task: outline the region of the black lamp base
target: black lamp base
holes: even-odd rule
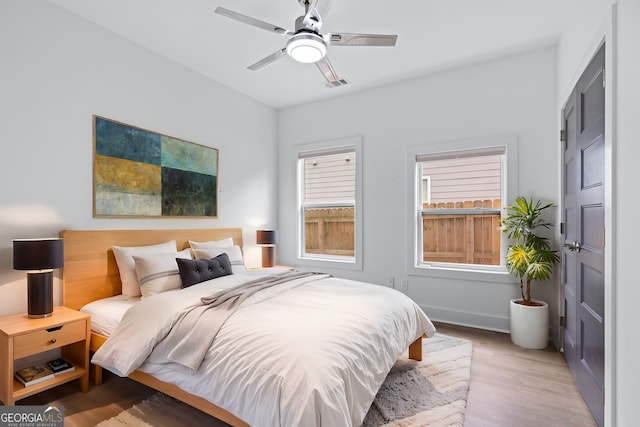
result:
[[[28,291],[28,318],[42,318],[51,316],[53,312],[53,301],[52,270],[41,272],[29,272],[27,281]]]

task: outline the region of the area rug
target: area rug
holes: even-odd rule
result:
[[[469,389],[472,346],[470,341],[437,333],[434,337],[423,340],[423,360],[418,362],[404,358],[398,360],[380,388],[362,426],[367,427],[426,427],[463,426],[466,403]],[[227,425],[187,405],[161,393],[158,393],[110,419],[101,422],[96,427],[166,427],[225,426]]]

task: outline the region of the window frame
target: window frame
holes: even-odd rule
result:
[[[297,190],[297,199],[296,203],[297,211],[297,248],[296,252],[297,262],[300,266],[319,267],[329,267],[362,271],[362,251],[363,247],[362,234],[362,166],[363,162],[362,155],[362,136],[357,136],[349,137],[307,144],[297,145],[295,151]],[[314,203],[304,204],[304,159],[314,155],[328,155],[347,151],[354,151],[356,163],[355,178],[355,199],[352,204],[343,201],[332,203]],[[348,206],[354,208],[354,257],[345,257],[337,255],[311,254],[305,254],[305,231],[304,210],[305,206],[320,207],[330,207]]]
[[[409,147],[407,151],[407,156],[408,222],[408,273],[412,275],[447,278],[472,279],[510,283],[509,276],[505,266],[505,259],[508,243],[506,236],[501,236],[501,264],[497,266],[422,261],[422,218],[421,187],[422,183],[421,172],[421,159],[428,156],[437,157],[450,157],[457,152],[468,153],[477,152],[479,156],[484,152],[504,149],[501,182],[501,212],[510,200],[514,200],[518,192],[517,164],[518,160],[518,140],[517,135],[498,135],[460,140],[438,142],[431,144],[422,144]],[[492,208],[493,213],[499,208]],[[448,209],[450,213],[456,209]]]
[[[420,196],[422,204],[429,204],[431,200],[431,176],[424,176],[420,171],[421,187],[421,192]],[[426,185],[426,190],[425,188]]]

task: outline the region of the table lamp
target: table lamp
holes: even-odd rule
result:
[[[53,312],[53,285],[52,281],[53,269],[60,268],[64,265],[63,246],[63,239],[57,238],[40,238],[36,239],[13,239],[13,265],[15,270],[27,270],[28,302],[28,317],[33,318],[50,317]]]
[[[278,235],[277,230],[257,230],[256,243],[263,246],[262,249],[262,268],[274,267],[275,251],[274,247],[278,242]]]

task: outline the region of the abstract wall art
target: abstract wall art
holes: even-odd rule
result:
[[[217,217],[218,150],[97,116],[93,116],[94,150],[94,217]]]

